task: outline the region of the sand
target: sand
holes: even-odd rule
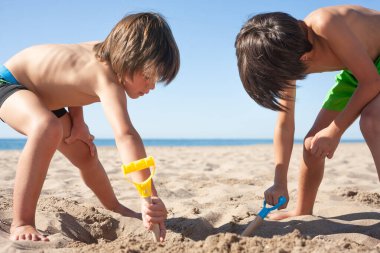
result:
[[[320,188],[314,210],[314,214],[277,221],[266,220],[259,230],[251,237],[241,237],[240,234],[261,209],[263,204],[263,193],[273,182],[273,145],[265,145],[238,147],[147,147],[147,153],[155,157],[157,165],[156,186],[169,211],[167,223],[168,232],[165,244],[154,243],[151,238],[151,234],[146,231],[139,220],[124,217],[103,209],[94,195],[81,180],[77,169],[70,164],[62,155],[56,154],[51,164],[38,205],[38,211],[36,216],[37,228],[50,236],[50,242],[13,242],[8,239],[11,220],[13,183],[17,161],[20,151],[0,151],[0,252],[214,252],[380,252],[380,204],[379,183],[374,164],[367,146],[362,143],[340,145],[333,159],[327,161],[324,179]],[[99,148],[99,156],[109,176],[115,192],[122,203],[135,210],[139,208],[139,199],[136,190],[122,176],[117,150],[113,148]],[[295,206],[301,146],[295,145],[288,176],[290,196],[291,200],[287,209],[291,209]]]

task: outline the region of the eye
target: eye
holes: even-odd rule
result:
[[[143,70],[142,73],[141,72],[143,78],[147,81],[155,81],[157,79],[156,76],[157,75],[155,70],[151,68],[150,68]]]
[[[150,76],[146,75],[148,74],[143,74],[143,78],[147,81],[149,81],[150,80]]]

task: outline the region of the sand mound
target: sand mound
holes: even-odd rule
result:
[[[338,191],[338,194],[343,197],[347,199],[355,201],[372,207],[380,207],[380,194],[377,192],[371,192],[361,191],[356,188],[343,188]]]
[[[119,223],[118,221],[109,215],[100,212],[94,207],[86,207],[80,204],[76,201],[72,201],[53,197],[40,199],[38,211],[45,212],[54,213],[56,218],[56,224],[55,229],[61,232],[66,236],[72,239],[86,243],[97,243],[99,239],[110,241],[117,239],[117,231]]]

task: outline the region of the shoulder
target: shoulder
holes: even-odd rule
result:
[[[117,77],[111,69],[105,62],[101,62],[97,59],[94,56],[94,60],[92,64],[91,63],[92,67],[91,71],[93,74],[95,82],[95,86],[97,91],[96,93],[99,95],[106,93],[108,94],[112,93],[116,94],[120,94],[124,93],[124,90],[122,86],[119,82]]]
[[[305,23],[317,34],[322,34],[326,32],[331,26],[338,22],[341,22],[343,18],[339,11],[337,7],[325,7],[316,10],[310,13],[305,19]]]
[[[358,5],[339,5],[337,6],[332,6],[320,8],[310,13],[305,19],[305,23],[313,29],[316,34],[323,34],[329,31],[332,31],[337,28],[336,26],[343,27],[340,25],[348,24],[352,23],[364,14],[370,11],[370,10]]]

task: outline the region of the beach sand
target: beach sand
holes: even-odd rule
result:
[[[380,252],[380,186],[376,171],[370,152],[364,143],[356,144],[340,144],[333,159],[326,162],[325,176],[320,187],[314,209],[314,214],[278,221],[265,220],[264,224],[250,237],[241,237],[240,234],[261,209],[263,204],[263,192],[272,184],[274,171],[273,145],[266,145],[235,147],[147,147],[147,153],[155,157],[157,166],[155,181],[156,187],[169,212],[167,223],[167,237],[164,244],[154,243],[150,234],[143,227],[141,221],[124,217],[103,209],[94,195],[81,181],[78,171],[60,154],[55,155],[49,170],[38,205],[36,220],[38,229],[49,235],[50,242],[13,242],[8,239],[12,208],[12,192],[16,165],[20,151],[0,151],[0,252],[17,252],[23,250],[34,252],[276,252]],[[133,186],[124,179],[120,167],[120,161],[116,148],[103,148],[98,149],[100,158],[109,176],[116,194],[122,203],[135,210],[139,210],[139,198]],[[301,145],[295,145],[288,175],[290,201],[288,211],[295,206],[300,158],[302,154]]]

